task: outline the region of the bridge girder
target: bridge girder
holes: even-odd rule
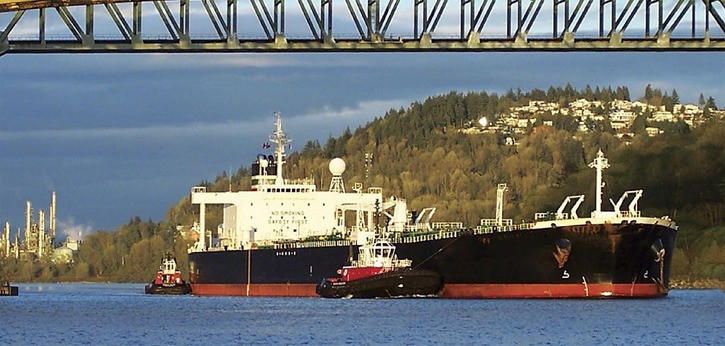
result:
[[[458,16],[445,14],[453,5],[447,0],[412,0],[407,15],[401,15],[401,0],[344,0],[344,6],[334,7],[333,0],[195,0],[193,16],[191,0],[0,0],[0,53],[110,53],[135,52],[322,52],[368,51],[372,52],[417,51],[663,51],[671,50],[725,51],[725,22],[721,14],[725,11],[725,0],[498,0],[459,0]],[[288,35],[286,24],[291,18],[305,24],[305,37],[293,38]],[[48,9],[59,18],[52,28],[63,27],[66,37],[48,35]],[[333,33],[333,23],[356,31],[352,38]],[[240,32],[241,17],[247,25],[256,18],[257,33]],[[159,22],[162,33],[149,33],[142,24],[152,20]],[[104,18],[104,25],[115,28],[113,35],[98,35],[96,28]],[[27,35],[29,24],[23,27],[24,35],[14,33],[24,20],[38,26],[33,34]],[[198,22],[204,22],[212,33],[191,32]],[[410,25],[412,32],[391,34],[391,25],[402,28]],[[450,28],[459,27],[458,33],[440,34],[440,25]],[[246,18],[238,9],[246,5]],[[551,30],[541,30],[550,23]],[[396,14],[404,20],[394,21]],[[638,18],[639,28],[632,23]]]

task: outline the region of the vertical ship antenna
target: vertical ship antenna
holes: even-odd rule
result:
[[[495,221],[497,226],[503,226],[503,220],[504,198],[504,192],[508,189],[506,183],[498,184],[497,189],[496,212],[496,216],[495,214],[496,219]]]
[[[365,153],[365,184],[369,187],[371,186],[370,179],[370,170],[372,163],[373,157],[373,153]]]
[[[278,185],[283,185],[284,183],[282,172],[282,168],[284,163],[285,147],[287,143],[291,142],[283,131],[282,128],[281,114],[279,112],[275,112],[276,119],[275,122],[276,127],[274,132],[269,137],[270,142],[275,143],[275,155],[277,168],[275,184]]]
[[[596,195],[595,210],[592,214],[593,217],[597,217],[601,213],[602,191],[604,184],[602,181],[602,174],[603,170],[610,167],[607,160],[604,155],[600,148],[594,161],[589,164],[589,167],[595,168],[597,172],[596,177]]]

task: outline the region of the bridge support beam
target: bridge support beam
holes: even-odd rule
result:
[[[388,33],[396,16],[401,0],[345,0],[341,19],[333,20],[333,0],[244,0],[250,11],[239,10],[239,0],[11,0],[0,0],[0,54],[18,53],[227,52],[326,52],[461,51],[725,51],[725,0],[512,0],[463,0],[459,2],[444,0],[412,0],[412,14],[398,17],[413,23],[397,23],[396,28],[412,27],[412,31],[405,33]],[[288,16],[296,14],[304,34],[306,24],[309,35],[301,38],[289,36],[285,28]],[[357,30],[356,37],[342,37],[333,35],[333,26],[347,19],[347,29]],[[238,32],[240,18],[253,25],[256,17],[259,26],[253,35]],[[491,28],[490,14],[506,12],[505,27]],[[143,20],[153,20],[160,24],[161,34],[145,32],[151,25],[143,26]],[[445,16],[443,12],[453,5],[458,6],[460,16]],[[598,34],[579,32],[580,27],[598,28]],[[98,31],[109,27],[116,31],[99,38]],[[191,32],[192,28],[206,28],[214,33]],[[454,28],[452,33],[439,33],[439,27]],[[23,15],[28,11],[37,11],[37,17]],[[192,21],[202,21],[201,25],[190,25]],[[35,34],[27,34],[34,27],[38,27]],[[536,25],[538,21],[545,21],[546,25]]]

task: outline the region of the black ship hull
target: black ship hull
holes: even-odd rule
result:
[[[464,230],[433,233],[411,237],[392,239],[399,257],[410,259],[417,269],[429,270],[439,274],[445,284],[439,296],[453,298],[503,298],[658,297],[668,294],[669,270],[677,230],[667,220],[651,218],[633,219],[602,223],[552,221],[551,226],[477,234]],[[324,278],[333,277],[341,263],[345,263],[358,247],[341,245],[307,247],[291,245],[283,249],[263,249],[195,252],[189,254],[191,284],[195,294],[202,295],[297,296],[316,296],[315,288]]]
[[[350,281],[343,281],[326,279],[317,285],[316,293],[324,298],[382,298],[436,296],[443,286],[442,280],[440,274],[429,270],[416,270],[407,268]]]

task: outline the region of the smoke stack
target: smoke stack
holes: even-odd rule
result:
[[[42,257],[44,248],[43,247],[45,240],[45,214],[43,210],[39,210],[38,234],[37,242],[38,256]]]
[[[5,257],[9,257],[10,253],[10,238],[9,240],[10,234],[10,225],[9,220],[5,222],[4,234],[4,238]]]
[[[28,246],[27,243],[30,239],[31,234],[32,218],[33,218],[32,213],[33,213],[31,203],[30,201],[26,201],[26,210],[25,214],[26,218],[24,238],[26,243],[26,247]]]
[[[14,254],[16,259],[19,258],[19,247],[20,242],[19,237],[19,232],[16,232],[15,247],[14,245],[15,252]]]
[[[51,244],[51,246],[55,239],[56,229],[56,192],[52,190],[51,200],[50,211],[49,209],[50,215],[49,214],[50,220],[49,228]]]

